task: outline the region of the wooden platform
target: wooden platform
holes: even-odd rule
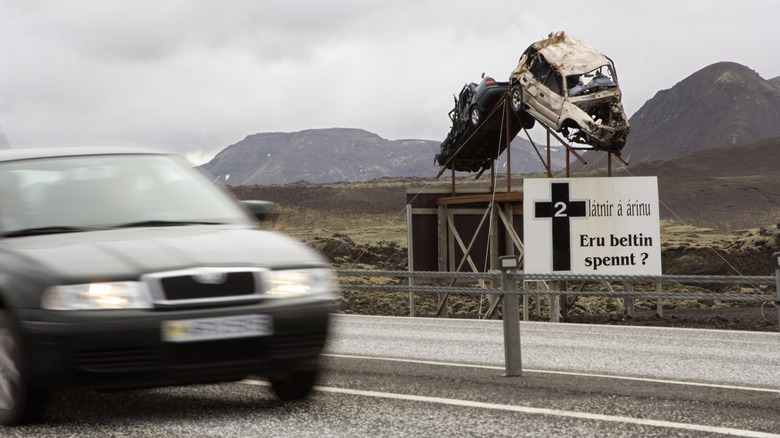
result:
[[[459,205],[463,204],[486,203],[494,202],[509,203],[518,203],[523,201],[523,192],[499,192],[492,194],[483,194],[467,195],[436,198],[436,206]]]

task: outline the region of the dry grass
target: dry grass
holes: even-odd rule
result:
[[[336,233],[346,234],[358,244],[374,244],[381,241],[395,242],[404,247],[407,245],[406,216],[402,210],[395,214],[370,214],[342,213],[295,207],[282,207],[282,214],[273,229],[284,232],[303,241],[310,241],[315,237],[328,237]],[[710,247],[727,248],[732,247],[735,241],[741,241],[740,245],[757,246],[767,237],[761,237],[761,229],[772,228],[771,225],[728,231],[685,224],[669,219],[663,219],[660,224],[661,240],[665,246],[684,246],[698,248],[706,248]]]
[[[280,218],[272,228],[290,235],[305,242],[310,242],[316,237],[328,237],[336,233],[346,234],[355,242],[361,244],[373,244],[383,241],[395,242],[404,247],[407,243],[406,226],[406,215],[401,213],[395,215],[373,214],[343,214],[331,211],[325,211],[300,208],[282,207]]]

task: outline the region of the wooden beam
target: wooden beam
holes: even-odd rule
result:
[[[522,202],[523,198],[523,192],[500,192],[502,193],[488,194],[469,195],[438,198],[436,201],[436,205],[441,206],[476,203],[489,203],[494,201],[499,202]]]

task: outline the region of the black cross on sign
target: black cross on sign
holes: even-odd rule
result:
[[[551,201],[535,202],[535,218],[552,218],[552,245],[553,271],[571,271],[571,254],[570,217],[587,217],[586,201],[569,201],[569,182],[550,183],[551,184]]]

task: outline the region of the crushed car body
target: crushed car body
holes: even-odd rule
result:
[[[625,144],[629,125],[622,107],[621,94],[614,64],[611,59],[587,44],[562,31],[551,34],[547,39],[534,43],[522,55],[515,70],[510,75],[513,110],[526,112],[551,129],[562,133],[569,141],[590,146],[595,149],[610,151],[619,154]]]
[[[440,153],[436,155],[436,161],[440,166],[454,165],[455,170],[475,172],[485,169],[489,164],[489,159],[497,157],[493,148],[484,148],[480,145],[462,150],[463,143],[476,134],[479,138],[473,143],[494,143],[498,141],[494,134],[498,134],[488,117],[502,96],[507,95],[511,88],[509,82],[500,82],[483,74],[483,78],[479,84],[473,82],[465,84],[455,99],[454,108],[448,113],[451,121],[451,129],[441,147]],[[525,115],[522,119],[527,128],[533,126],[534,120],[529,116]],[[457,153],[459,157],[456,163],[451,161]]]

